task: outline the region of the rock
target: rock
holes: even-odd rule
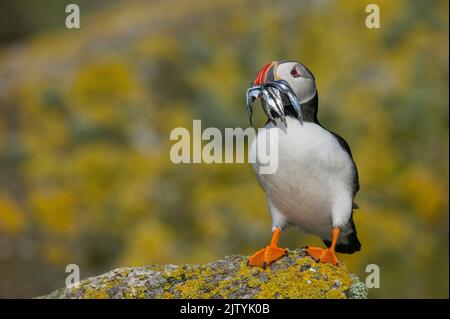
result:
[[[327,264],[316,263],[301,250],[289,250],[287,255],[276,262],[266,269],[247,266],[247,257],[234,255],[203,265],[155,265],[132,268],[119,268],[99,276],[89,278],[80,282],[79,287],[62,288],[40,298],[52,299],[57,298],[203,298],[356,298],[367,298],[367,288],[356,276],[348,273],[344,265],[337,267]]]

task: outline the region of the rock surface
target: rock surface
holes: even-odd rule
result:
[[[92,277],[80,282],[79,287],[62,288],[40,298],[353,298],[367,298],[367,287],[354,275],[347,273],[345,266],[335,267],[331,265],[316,263],[301,250],[290,250],[286,256],[274,263],[266,269],[246,266],[247,256],[231,256],[203,265],[155,265],[131,268],[119,268],[96,277]]]

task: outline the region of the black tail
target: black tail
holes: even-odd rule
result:
[[[357,236],[357,233],[355,225],[353,221],[353,217],[351,217],[350,220],[350,225],[351,233],[350,233],[344,237],[339,240],[335,248],[335,251],[340,253],[351,254],[353,253],[361,250],[361,244]],[[327,240],[323,240],[323,241],[328,248],[331,244],[331,242]]]

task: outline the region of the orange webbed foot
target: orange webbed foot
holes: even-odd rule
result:
[[[286,249],[277,246],[278,242],[281,232],[281,228],[275,227],[273,231],[271,243],[266,247],[261,249],[251,256],[250,256],[247,264],[250,266],[258,266],[264,268],[285,255],[286,255]]]
[[[275,261],[286,255],[286,249],[277,247],[278,246],[268,246],[264,248],[256,252],[256,253],[249,257],[248,264],[250,266],[257,266],[265,268],[266,267]]]
[[[306,249],[305,247],[305,252],[315,260],[318,262],[323,263],[329,263],[335,266],[339,264],[339,262],[336,256],[334,251],[328,248],[329,249],[325,249],[318,247],[307,247]]]
[[[335,254],[335,247],[338,240],[341,232],[339,227],[334,227],[331,232],[331,244],[329,248],[325,249],[318,247],[307,247],[303,250],[315,260],[322,263],[329,263],[336,266],[339,262]]]

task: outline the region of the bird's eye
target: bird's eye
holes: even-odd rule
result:
[[[295,65],[290,72],[291,75],[295,78],[300,77],[300,73]]]

